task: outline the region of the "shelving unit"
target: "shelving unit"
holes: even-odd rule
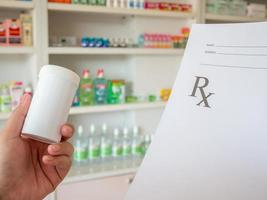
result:
[[[188,19],[192,19],[196,16],[194,15],[196,14],[192,13],[172,12],[168,11],[145,10],[132,9],[122,8],[111,8],[100,6],[79,5],[66,4],[54,3],[48,3],[48,11],[67,12],[87,13],[102,14],[114,15],[125,16],[141,16],[156,17],[163,18],[161,17],[171,18]]]
[[[183,49],[153,49],[145,48],[147,49],[137,48],[92,48],[72,47],[51,47],[47,50],[50,55],[179,55],[183,55],[184,51]]]
[[[72,107],[69,114],[72,115],[90,114],[101,113],[111,112],[128,111],[140,110],[155,109],[163,109],[166,105],[168,103],[164,102],[146,102],[144,103],[130,103],[126,104],[110,105],[87,106],[81,107]],[[0,120],[7,120],[10,115],[10,113],[0,113]]]
[[[14,10],[15,9],[26,10],[30,10],[34,8],[34,2],[28,1],[15,1],[5,0],[1,0],[0,3],[0,9],[10,9]]]
[[[81,107],[77,107],[71,108],[70,113],[70,115],[89,114],[90,113],[98,113],[113,112],[124,111],[145,109],[163,108],[166,106],[166,102],[156,102],[152,103],[146,102],[148,103],[131,103],[127,104],[111,105],[93,106]]]

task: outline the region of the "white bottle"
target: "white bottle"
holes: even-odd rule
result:
[[[123,130],[123,164],[124,168],[129,168],[131,164],[132,154],[132,142],[129,131],[127,127],[126,126]]]
[[[114,169],[118,169],[122,167],[122,158],[123,150],[122,141],[120,137],[120,134],[119,129],[115,128],[113,134],[113,142],[112,149],[113,163],[113,167]]]
[[[105,123],[103,124],[102,124],[101,141],[101,166],[103,171],[108,170],[112,168],[112,140],[110,135],[109,134],[107,125]]]
[[[88,144],[86,136],[83,131],[83,127],[80,125],[79,125],[77,130],[77,134],[75,135],[73,143],[74,149],[73,157],[74,165],[77,166],[81,166],[86,164],[87,163],[88,151]]]
[[[133,130],[132,147],[132,166],[134,167],[138,167],[140,164],[142,160],[143,142],[142,136],[139,132],[139,128],[138,126],[134,126]]]
[[[145,4],[144,0],[139,0],[139,9],[144,9],[145,8]]]
[[[30,138],[46,143],[57,143],[61,141],[61,137],[60,130],[61,126],[66,123],[68,116],[69,110],[72,104],[73,98],[79,85],[80,79],[78,75],[72,71],[65,68],[53,65],[45,65],[40,71],[38,84],[34,95],[27,115],[24,124],[22,131],[22,136]]]
[[[119,0],[113,0],[113,4],[112,7],[117,8],[119,5]]]
[[[101,150],[101,146],[100,148],[101,140],[99,132],[98,134],[97,132],[94,124],[91,124],[90,129],[89,141],[88,150],[88,155],[90,166],[90,171],[99,171],[100,169],[100,164],[101,158],[100,159]]]

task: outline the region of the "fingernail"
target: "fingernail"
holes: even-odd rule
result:
[[[60,147],[57,145],[52,145],[51,147],[53,151],[59,151]]]
[[[54,158],[50,156],[46,156],[45,159],[48,161],[52,161]]]

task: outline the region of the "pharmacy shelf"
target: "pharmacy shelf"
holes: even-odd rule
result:
[[[154,102],[152,103],[148,102],[146,103],[131,103],[127,104],[111,105],[102,105],[96,106],[76,107],[72,107],[69,114],[71,115],[75,115],[93,113],[103,113],[107,112],[126,111],[131,110],[150,109],[163,108],[165,107],[167,103],[165,102]],[[7,120],[10,114],[11,113],[0,113],[0,120]]]
[[[129,168],[129,169],[111,170],[113,171],[99,172],[89,173],[81,172],[80,174],[75,170],[72,169],[69,174],[64,180],[62,184],[67,184],[71,183],[87,181],[99,179],[108,178],[117,176],[121,176],[134,174],[137,172],[138,168]]]
[[[117,8],[113,8],[101,6],[78,5],[71,4],[53,3],[52,3],[48,3],[48,10],[52,11],[69,12],[84,13],[105,14],[115,15],[128,16],[139,16],[160,17],[174,18],[183,19],[192,19],[196,16],[192,13],[189,13],[165,11],[150,10],[138,9]]]
[[[23,10],[30,10],[34,8],[34,4],[33,1],[18,1],[12,0],[14,1],[10,0],[0,0],[0,9],[4,8],[5,9],[13,9],[18,10],[16,9]]]
[[[104,55],[183,55],[184,51],[184,49],[166,49],[138,48],[92,48],[72,47],[52,47],[48,48],[48,54],[53,55]]]
[[[34,52],[34,48],[32,47],[0,47],[0,54],[33,54]]]
[[[150,109],[163,108],[166,106],[166,102],[148,102],[144,103],[130,103],[126,104],[110,105],[91,106],[81,107],[75,107],[71,108],[70,113],[70,115],[86,114],[91,113],[100,113],[107,112],[126,111],[131,110]]]
[[[0,120],[4,120],[8,119],[8,118],[10,115],[10,113],[0,113]]]
[[[206,14],[206,20],[214,21],[227,22],[256,22],[267,21],[267,19],[265,18],[260,18],[244,16],[233,16],[225,15],[211,14],[207,13],[209,14]]]

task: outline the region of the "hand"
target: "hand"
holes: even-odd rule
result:
[[[68,125],[64,125],[61,129],[62,139],[61,143],[49,145],[31,139],[21,138],[21,130],[23,126],[24,120],[29,108],[31,99],[31,95],[24,95],[20,104],[14,112],[12,113],[3,130],[0,134],[0,199],[3,200],[9,199],[16,200],[14,199],[27,200],[37,200],[42,199],[54,190],[67,174],[71,165],[71,158],[73,151],[72,145],[65,140],[69,139],[73,134],[74,130],[72,126]]]

